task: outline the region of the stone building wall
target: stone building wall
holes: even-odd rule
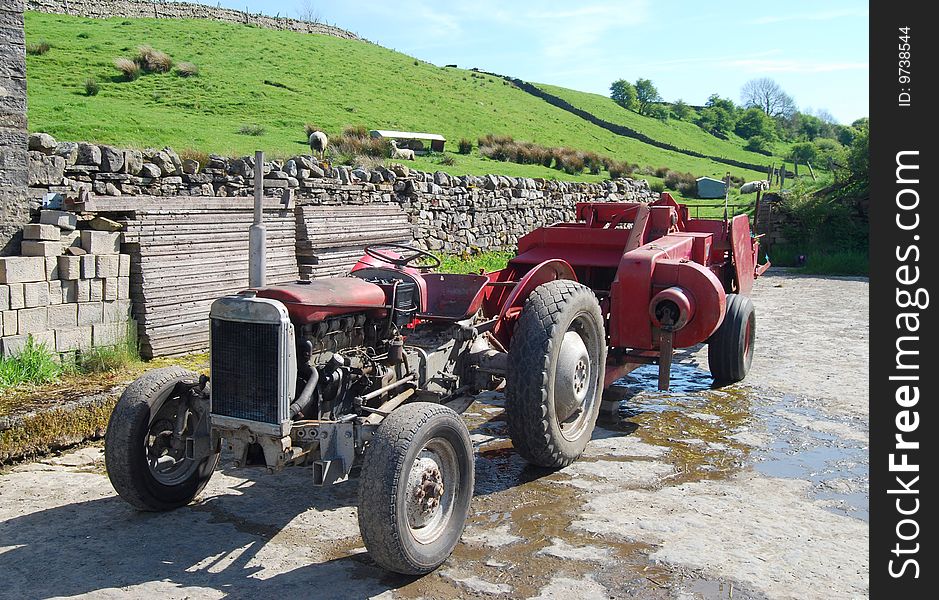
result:
[[[204,19],[237,24],[241,24],[277,30],[289,30],[304,33],[320,34],[349,39],[360,39],[357,35],[340,28],[320,23],[312,23],[284,17],[274,17],[225,8],[185,2],[167,2],[163,0],[26,0],[27,10],[60,14],[67,14],[93,18],[123,17],[134,18]],[[23,0],[13,0],[15,4]]]
[[[4,0],[0,5],[0,256],[18,252],[18,239],[16,235],[23,224],[29,221],[29,208],[24,194],[27,182],[27,144],[25,48],[23,21],[23,0]]]

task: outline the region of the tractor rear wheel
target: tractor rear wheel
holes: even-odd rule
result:
[[[602,314],[595,294],[587,287],[574,281],[556,280],[544,284],[535,289],[526,300],[513,335],[509,352],[510,367],[507,378],[506,416],[513,445],[522,457],[534,464],[545,467],[564,467],[578,458],[591,438],[599,411],[606,357],[606,341]]]
[[[201,455],[187,455],[187,440],[207,425],[198,421],[198,415],[176,391],[177,384],[185,380],[197,380],[199,375],[178,367],[150,370],[130,384],[125,390],[110,417],[105,438],[105,463],[108,476],[114,488],[123,499],[140,510],[151,511],[166,511],[186,505],[197,496],[209,481],[219,460],[218,448],[211,449]],[[205,447],[196,443],[195,448]]]
[[[444,562],[451,554],[462,535],[474,490],[474,453],[467,428],[458,414],[446,406],[424,402],[417,402],[399,407],[385,418],[368,444],[359,480],[358,520],[362,537],[370,556],[383,568],[403,574],[415,575],[428,573]]]
[[[708,340],[708,362],[711,373],[717,383],[724,384],[734,383],[743,380],[751,367],[756,336],[756,325],[755,310],[749,297],[736,294],[727,294],[724,320],[717,330]]]

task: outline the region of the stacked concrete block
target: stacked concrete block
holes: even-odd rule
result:
[[[43,210],[39,222],[23,227],[22,256],[0,257],[0,357],[7,357],[22,350],[30,337],[50,350],[61,353],[87,350],[93,347],[119,344],[127,335],[131,309],[130,298],[130,256],[120,254],[121,233],[106,231],[78,231],[76,216],[68,212]],[[64,249],[82,247],[76,254],[63,254]]]

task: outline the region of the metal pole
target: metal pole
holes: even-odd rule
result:
[[[263,179],[264,155],[263,151],[256,151],[255,155],[254,186],[254,222],[249,231],[249,287],[256,288],[265,286],[266,282],[266,229],[263,223]]]

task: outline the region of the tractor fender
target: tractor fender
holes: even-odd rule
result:
[[[514,288],[499,312],[498,319],[493,329],[493,334],[507,349],[510,345],[511,338],[515,323],[528,297],[536,288],[545,283],[560,279],[577,281],[576,274],[569,263],[560,259],[549,259],[535,266],[522,278]]]

